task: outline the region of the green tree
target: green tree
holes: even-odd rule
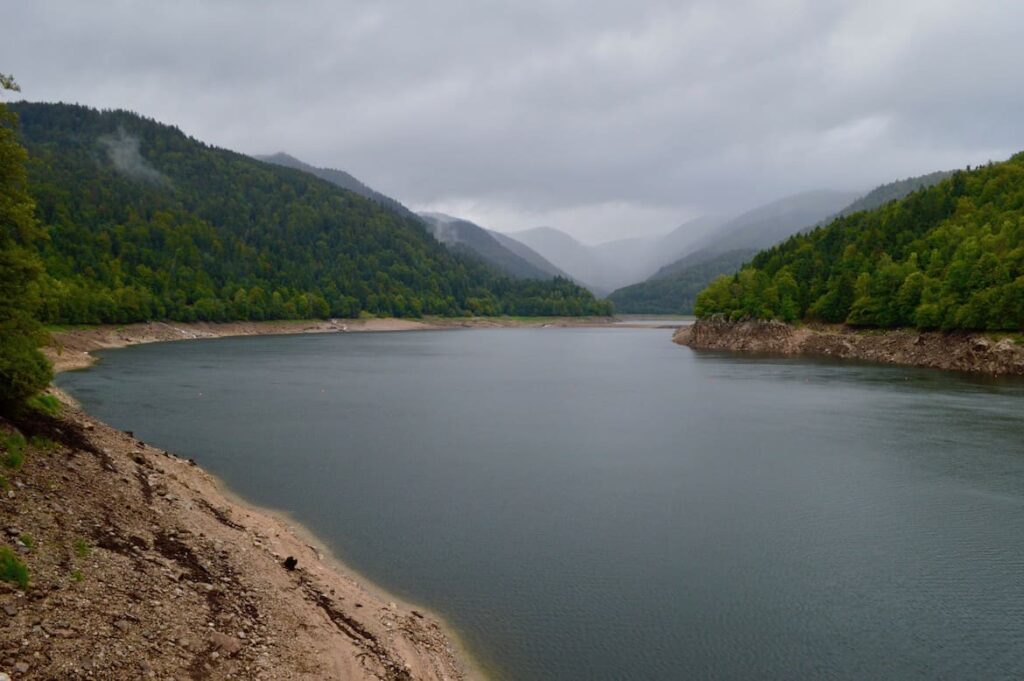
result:
[[[45,387],[51,379],[51,367],[38,348],[44,336],[41,326],[35,316],[37,305],[37,283],[42,270],[32,245],[41,235],[34,216],[34,204],[28,192],[25,166],[27,155],[16,139],[16,117],[0,101],[0,409],[9,410],[18,406]],[[18,87],[13,78],[0,73],[0,89],[17,91]]]

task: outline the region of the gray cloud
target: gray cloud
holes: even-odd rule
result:
[[[1024,5],[997,0],[849,0],[610,2],[587,0],[506,3],[453,0],[429,2],[268,2],[84,3],[45,1],[5,6],[6,37],[0,47],[0,71],[15,73],[27,98],[129,108],[176,125],[202,140],[253,154],[285,150],[312,163],[342,168],[410,205],[455,213],[508,231],[548,223],[591,241],[663,230],[699,213],[736,211],[785,194],[820,187],[865,188],[899,177],[1005,157],[1023,147],[1024,93],[1013,78],[1024,57]]]

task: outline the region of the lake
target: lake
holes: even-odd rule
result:
[[[394,593],[447,618],[485,669],[501,679],[1019,679],[1024,672],[1024,381],[987,380],[921,369],[700,353],[670,343],[671,330],[556,328],[252,337],[139,346],[100,353],[104,361],[89,370],[59,375],[57,382],[96,416],[160,447],[191,457],[254,503],[285,510],[321,537],[345,562]]]

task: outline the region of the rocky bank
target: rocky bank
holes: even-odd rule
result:
[[[775,321],[753,321],[731,322],[719,319],[707,319],[681,328],[674,334],[673,341],[695,349],[783,355],[801,355],[850,359],[997,375],[1024,375],[1024,344],[1009,336],[999,337],[990,334],[925,332],[904,329],[888,330],[863,330],[837,325],[818,325],[794,326]]]
[[[437,619],[421,609],[395,602],[336,561],[315,539],[286,518],[242,502],[193,462],[150,446],[85,414],[65,395],[52,388],[48,392],[62,401],[58,414],[32,413],[14,420],[0,419],[0,572],[6,572],[11,556],[29,570],[28,586],[0,579],[0,679],[317,679],[458,680],[480,676]],[[158,323],[63,330],[54,334],[54,344],[45,350],[60,370],[84,367],[95,361],[88,351],[137,343],[220,336],[277,333],[375,331],[438,328],[430,323],[396,320],[366,320],[299,323],[169,325]]]

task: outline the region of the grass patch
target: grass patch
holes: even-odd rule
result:
[[[26,548],[30,549],[34,548],[34,540],[31,535],[26,533],[19,536],[20,541],[24,544]]]
[[[27,404],[30,409],[50,416],[57,416],[61,408],[61,402],[54,395],[40,394],[29,399]]]
[[[22,562],[18,558],[10,547],[4,546],[0,548],[0,580],[16,584],[22,589],[27,589],[29,582],[29,575],[27,566]]]
[[[84,580],[84,575],[81,570],[75,569],[71,574],[71,579],[76,582],[80,582]]]
[[[26,442],[25,438],[18,432],[4,433],[0,435],[0,448],[3,452],[0,462],[6,467],[10,469],[16,469],[20,468],[24,461]]]
[[[73,543],[73,550],[75,555],[79,558],[84,558],[90,555],[91,549],[87,541],[81,538],[77,538]]]
[[[45,436],[32,436],[29,441],[30,446],[40,451],[51,452],[59,448],[59,444],[55,441]]]

